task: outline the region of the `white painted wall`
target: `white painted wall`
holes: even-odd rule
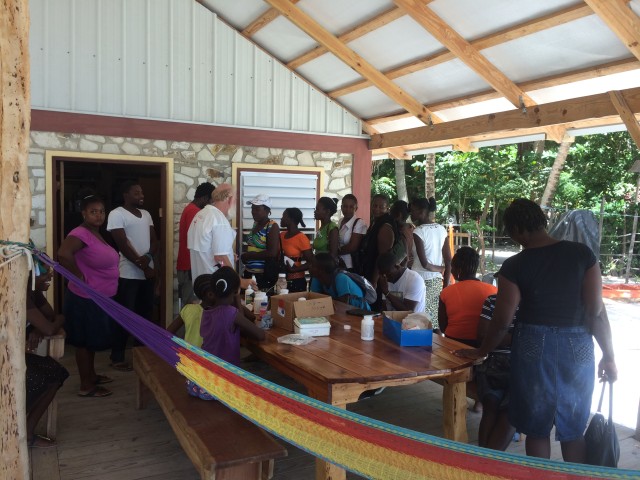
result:
[[[300,78],[239,34],[194,0],[30,0],[31,18],[30,46],[32,108],[39,109],[153,119],[355,136],[361,136],[361,121]]]

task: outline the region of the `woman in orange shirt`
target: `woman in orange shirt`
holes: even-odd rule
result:
[[[496,294],[497,288],[493,285],[481,282],[475,277],[479,264],[479,255],[475,250],[469,247],[460,247],[451,261],[452,273],[457,282],[442,290],[439,301],[438,320],[441,329],[447,337],[457,340],[472,346],[477,346],[477,332],[480,315],[484,301],[490,295]]]
[[[291,265],[285,261],[285,265],[287,273],[287,286],[290,293],[307,291],[307,285],[305,273],[313,259],[312,247],[307,236],[299,230],[298,225],[306,226],[302,220],[303,215],[300,209],[296,208],[286,208],[283,213],[280,226],[288,231],[280,233],[281,247],[284,255],[295,262]]]

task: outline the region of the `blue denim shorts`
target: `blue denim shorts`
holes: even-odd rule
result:
[[[549,437],[552,427],[556,426],[556,440],[563,442],[573,441],[583,436],[589,416],[594,385],[595,369],[593,338],[585,327],[552,327],[539,325],[517,324],[513,337],[511,363],[509,420],[517,431],[536,438],[544,438]]]

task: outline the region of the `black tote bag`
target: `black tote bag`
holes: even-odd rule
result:
[[[612,406],[613,400],[612,383],[605,381],[603,385],[598,406],[598,410],[591,420],[585,432],[585,438],[587,450],[586,464],[617,468],[620,455],[619,443],[612,418]],[[601,412],[602,403],[607,382],[609,385],[610,396],[609,401],[609,417],[607,421]]]

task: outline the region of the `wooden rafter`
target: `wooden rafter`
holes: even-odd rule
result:
[[[632,10],[628,4],[628,0],[584,0],[618,37],[633,54],[636,58],[640,59],[640,19]]]
[[[528,35],[564,24],[577,19],[593,14],[592,10],[584,4],[579,4],[559,11],[542,16],[475,40],[469,43],[477,50],[483,50]],[[387,71],[384,74],[391,80],[455,59],[455,55],[449,51],[443,51]],[[366,80],[361,80],[332,91],[327,94],[331,97],[335,98],[364,89],[372,84]]]
[[[484,57],[481,53],[422,2],[418,0],[394,0],[395,4],[403,9],[416,21],[458,58],[515,106],[532,106],[536,103],[522,90],[503,73]]]
[[[269,9],[244,29],[242,30],[241,34],[246,37],[249,38],[256,34],[259,30],[263,28],[278,17],[281,13],[279,11],[273,8]],[[290,0],[291,4],[295,4],[299,2],[299,0]]]
[[[288,0],[266,0],[272,7],[276,9],[284,16],[326,48],[337,57],[370,81],[386,95],[422,121],[427,124],[431,122],[435,123],[440,120],[427,108],[390,80],[378,70],[339,40],[309,16],[296,7]]]
[[[346,44],[371,32],[405,15],[404,11],[396,7],[393,7],[386,11],[342,34],[337,38],[342,42]],[[320,45],[304,53],[287,63],[287,67],[294,70],[306,63],[328,52],[324,46]]]
[[[609,94],[606,93],[539,105],[524,113],[518,109],[509,111],[438,124],[431,127],[423,127],[371,136],[370,149],[376,149],[454,140],[463,137],[472,137],[478,135],[503,133],[507,136],[517,131],[522,134],[543,129],[550,126],[568,125],[588,119],[616,118],[620,115],[613,104]],[[628,110],[634,115],[640,111],[640,87],[622,91]]]
[[[633,112],[621,91],[610,91],[609,95],[612,103],[627,128],[627,129],[639,149],[640,147],[640,126]]]
[[[602,65],[589,67],[569,72],[554,75],[521,83],[517,85],[522,89],[529,92],[535,90],[570,83],[628,71],[636,69],[640,69],[640,62],[633,57],[608,63]],[[427,106],[432,111],[439,111],[451,108],[463,106],[483,101],[499,98],[500,94],[492,90],[442,101]],[[379,124],[411,117],[412,115],[406,112],[395,114],[369,118],[364,120],[371,125]]]

